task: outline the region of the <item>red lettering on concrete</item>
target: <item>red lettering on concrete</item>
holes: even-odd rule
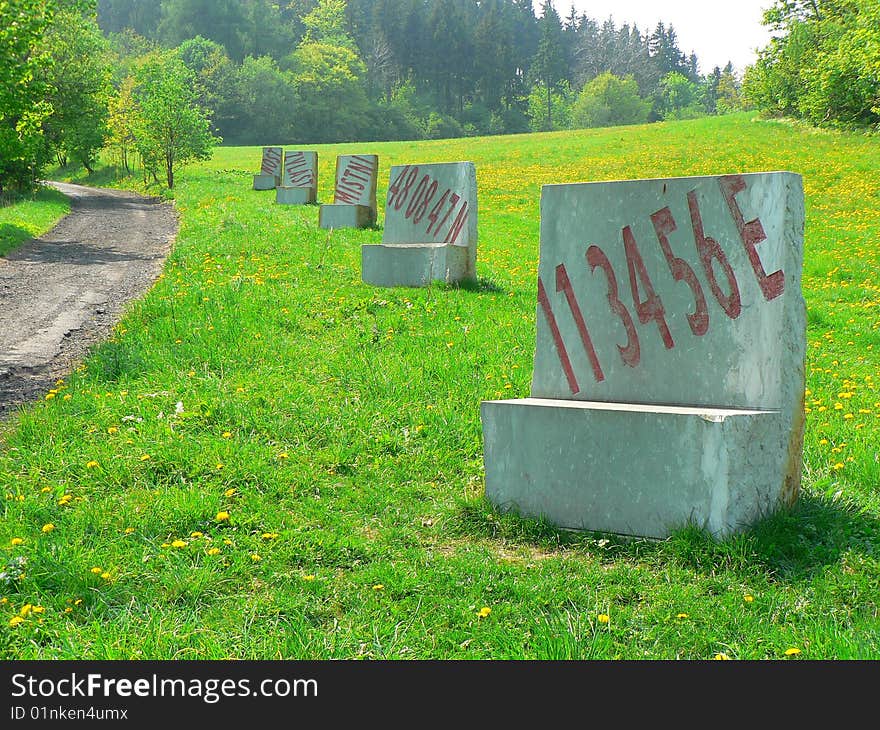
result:
[[[601,382],[605,377],[600,365],[595,349],[573,289],[564,264],[559,264],[556,268],[556,286],[557,292],[563,292],[565,295],[583,345],[589,359],[596,381]]]
[[[646,324],[653,319],[657,323],[660,334],[666,348],[670,349],[674,347],[674,342],[665,319],[665,311],[660,298],[655,292],[636,241],[630,227],[626,226],[622,230],[632,298],[640,323]],[[646,297],[643,301],[639,296],[639,283],[644,289]]]
[[[558,356],[572,394],[577,394],[580,390],[572,366],[549,301],[543,282],[538,278],[538,301],[545,315],[555,346]]]
[[[736,194],[746,188],[746,182],[742,175],[728,175],[720,177],[719,182],[723,196],[730,210],[765,300],[770,301],[784,292],[784,272],[780,269],[767,276],[757,251],[757,245],[768,238],[758,217],[746,223],[736,200]]]
[[[709,323],[708,310],[704,293],[695,273],[688,263],[682,259],[674,256],[667,235],[678,229],[668,206],[650,215],[660,245],[674,279],[678,281],[685,281],[691,289],[695,302],[695,309],[693,313],[688,313],[687,317],[691,331],[699,337],[707,332]]]
[[[592,272],[597,268],[601,268],[605,274],[607,282],[607,298],[610,308],[620,319],[627,333],[628,341],[626,346],[616,345],[624,363],[632,368],[640,363],[640,347],[637,333],[631,315],[619,298],[617,280],[610,262],[602,249],[595,245],[590,245],[587,251],[586,257]]]
[[[687,193],[688,204],[694,233],[695,243],[699,253],[700,259],[710,284],[713,294],[727,315],[732,319],[736,319],[741,313],[741,300],[738,285],[732,268],[723,250],[716,240],[705,235],[695,190]],[[713,268],[713,259],[718,261],[726,276],[730,291],[729,295],[724,295],[717,281]]]

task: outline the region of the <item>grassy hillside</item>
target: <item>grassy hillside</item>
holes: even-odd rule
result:
[[[42,188],[35,195],[5,199],[0,196],[0,256],[4,256],[23,242],[47,232],[64,215],[71,209],[67,198],[54,189]]]
[[[175,195],[183,226],[162,278],[75,374],[0,429],[0,472],[5,498],[0,524],[1,654],[7,658],[311,658],[880,659],[880,470],[877,446],[880,393],[877,241],[880,237],[880,140],[833,134],[738,115],[677,123],[495,138],[319,147],[319,197],[328,203],[337,152],[380,154],[380,211],[391,164],[467,160],[476,162],[479,193],[478,287],[377,290],[360,282],[360,243],[381,241],[381,229],[321,231],[316,206],[276,206],[273,193],[250,189],[260,149],[219,148],[211,162],[183,170]],[[690,529],[658,542],[574,534],[494,512],[483,498],[480,401],[528,396],[534,346],[540,186],[545,183],[785,170],[803,174],[806,194],[805,293],[808,308],[807,423],[803,495],[795,508],[720,544]]]

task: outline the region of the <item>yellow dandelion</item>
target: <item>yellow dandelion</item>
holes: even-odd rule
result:
[[[224,465],[221,463],[217,463],[215,468],[218,470],[218,471],[223,469]]]
[[[229,546],[233,545],[233,541],[227,538],[223,541],[225,545]]]
[[[217,555],[221,552],[220,548],[214,547],[207,550],[207,554],[211,556]]]
[[[687,613],[678,613],[676,617],[676,618],[681,619],[685,619],[689,617],[689,614]]]
[[[316,578],[316,576],[312,574],[308,574],[310,575],[305,575],[301,578],[305,581],[314,581]]]
[[[131,527],[128,527],[124,529],[124,534],[129,535],[127,534],[131,534],[135,532],[135,528]]]
[[[484,618],[488,617],[491,613],[492,609],[490,607],[484,606],[479,610],[477,614],[479,618]]]
[[[203,537],[203,533],[199,531],[194,531],[193,533],[192,531],[190,537],[195,538],[199,538]]]
[[[75,600],[74,601],[74,606],[79,606],[83,601],[83,599],[79,598]]]
[[[385,586],[384,585],[380,583],[381,584],[376,584],[372,586],[373,590],[376,591],[380,591],[384,590]]]
[[[748,603],[750,603],[754,601],[754,597],[750,594],[746,594],[745,596],[744,594],[743,600]]]
[[[46,523],[40,530],[44,533],[48,533],[52,532],[55,528],[55,525],[52,523]]]
[[[228,498],[232,496],[237,492],[236,488],[230,488],[226,490],[225,489],[224,496]]]
[[[51,487],[46,486],[46,487],[41,488],[40,492],[43,493],[49,493],[52,491]]]
[[[785,656],[795,656],[801,654],[801,650],[797,648],[793,647],[792,648],[788,648],[785,652]]]
[[[111,435],[115,434],[118,432],[118,428],[116,426],[112,426],[107,429],[107,433]]]
[[[216,515],[215,520],[219,522],[224,522],[230,520],[230,513],[227,511],[219,511]]]
[[[32,610],[30,611],[34,614],[41,614],[45,612],[45,608],[42,606],[37,605],[39,606],[33,606]]]
[[[261,535],[262,538],[268,540],[276,539],[279,535],[278,533],[270,532],[266,532]]]
[[[730,660],[730,658],[727,654],[723,653],[718,653],[714,655],[714,660]]]
[[[140,462],[141,460],[142,462],[150,460],[151,456],[147,454],[143,454],[140,458]]]
[[[99,465],[97,461],[93,460],[87,462],[86,467],[90,469],[97,468]]]
[[[100,577],[104,580],[110,580],[111,576],[112,575],[108,572],[103,572]]]
[[[250,556],[252,561],[254,562],[258,562],[262,559],[260,555],[256,553],[255,553]]]
[[[15,546],[20,545],[24,543],[24,539],[23,539],[19,537],[15,537],[10,540],[10,545]]]
[[[103,568],[99,567],[93,567],[92,569],[91,567],[91,572],[96,575],[100,575],[104,572]]]
[[[278,458],[281,459],[285,459],[289,458],[287,452],[282,452],[278,454]]]
[[[25,621],[25,619],[20,616],[13,616],[8,623],[9,627],[13,628]]]
[[[172,541],[171,546],[175,548],[182,548],[187,546],[187,544],[184,540],[178,539],[174,539],[176,540]]]
[[[610,616],[607,614],[598,614],[597,619],[599,623],[606,624],[610,622]]]
[[[228,439],[232,437],[232,433],[228,431],[224,431],[222,435],[223,438]]]

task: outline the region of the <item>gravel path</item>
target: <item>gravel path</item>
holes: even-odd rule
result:
[[[6,416],[17,407],[42,395],[81,361],[92,344],[105,338],[121,317],[128,302],[144,294],[155,281],[177,233],[177,217],[172,204],[130,192],[53,182],[49,184],[71,198],[71,212],[47,234],[24,244],[0,260],[0,417]]]

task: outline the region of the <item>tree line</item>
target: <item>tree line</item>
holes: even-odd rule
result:
[[[588,127],[688,118],[751,108],[838,126],[877,127],[880,111],[880,9],[875,0],[777,0],[763,18],[775,35],[741,81],[730,63],[702,75],[697,56],[682,53],[673,25],[660,22],[649,32],[571,11],[562,18],[551,0],[510,0],[67,0],[2,0],[0,24],[0,189],[29,186],[53,158],[59,165],[74,163],[91,170],[101,150],[109,150],[120,169],[173,187],[175,169],[190,160],[208,157],[214,144],[295,144],[369,140],[422,139]]]
[[[682,53],[673,26],[660,23],[650,31],[576,14],[574,8],[562,19],[551,0],[542,0],[537,12],[532,0],[233,0],[98,0],[98,23],[113,45],[130,53],[153,45],[181,48],[205,90],[205,102],[213,108],[215,129],[230,144],[261,144],[279,140],[322,142],[363,139],[410,139],[510,133],[688,117],[731,110],[740,106],[739,82],[731,64],[701,76],[696,56]],[[602,75],[602,79],[584,91],[585,86]]]

